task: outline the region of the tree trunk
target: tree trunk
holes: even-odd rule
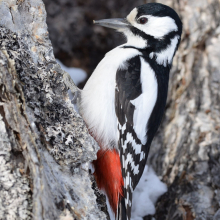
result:
[[[54,57],[52,47],[48,37],[45,8],[41,0],[9,0],[0,2],[0,120],[0,219],[51,219],[106,219],[105,214],[98,209],[88,172],[88,162],[95,159],[98,148],[97,144],[90,136],[82,119],[75,111],[67,95],[70,80],[67,73],[61,70]],[[78,90],[72,85],[72,90]]]
[[[220,4],[220,0],[207,0],[199,1],[195,0],[181,1],[173,1],[167,0],[160,3],[169,5],[175,9],[181,17],[184,29],[180,46],[174,60],[170,78],[169,93],[166,113],[161,127],[152,145],[148,163],[152,165],[157,172],[168,185],[168,192],[158,201],[155,219],[160,220],[207,220],[211,219],[220,220],[220,109]]]
[[[0,5],[0,170],[0,219],[59,219],[63,220],[76,219],[107,219],[106,215],[98,207],[88,172],[88,162],[95,159],[98,146],[89,134],[81,117],[75,112],[74,107],[68,97],[67,92],[69,88],[74,92],[78,91],[67,74],[56,63],[47,30],[45,9],[41,0],[1,0]],[[220,214],[220,80],[220,0],[185,0],[179,1],[165,0],[160,2],[174,8],[181,17],[184,27],[180,48],[175,57],[170,77],[169,93],[166,113],[162,124],[152,144],[148,162],[168,185],[168,191],[156,204],[157,208],[155,216],[146,216],[145,219],[168,220],[220,220]],[[91,69],[97,57],[88,53],[86,58],[86,68]]]

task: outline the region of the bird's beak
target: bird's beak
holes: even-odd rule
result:
[[[115,29],[120,30],[120,29],[122,30],[128,28],[130,24],[129,23],[127,20],[128,19],[122,18],[116,18],[112,19],[105,19],[94,21],[93,22],[94,24],[98,24],[98,25],[106,27]]]

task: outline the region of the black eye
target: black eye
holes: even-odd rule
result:
[[[147,23],[148,21],[149,20],[145,17],[143,17],[139,19],[138,22],[138,23],[143,24]]]

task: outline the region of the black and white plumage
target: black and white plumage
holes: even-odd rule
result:
[[[119,219],[130,219],[131,215],[132,194],[143,172],[152,140],[159,126],[163,116],[165,108],[168,88],[169,73],[172,63],[173,57],[180,43],[182,28],[182,24],[178,16],[174,10],[167,6],[156,3],[151,3],[134,8],[125,19],[106,19],[95,22],[103,26],[114,28],[123,33],[127,38],[127,43],[119,46],[107,53],[95,70],[82,91],[80,109],[82,115],[87,124],[90,131],[104,150],[110,150],[115,149],[119,152],[120,156],[122,176],[124,181],[124,195],[120,203],[117,214]]]

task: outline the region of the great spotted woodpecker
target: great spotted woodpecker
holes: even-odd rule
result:
[[[181,20],[175,11],[169,7],[162,4],[154,3],[150,3],[134,8],[125,19],[107,19],[96,21],[95,23],[106,27],[113,28],[125,35],[127,39],[127,43],[119,46],[107,53],[98,65],[89,79],[81,93],[80,112],[84,119],[88,127],[91,134],[96,140],[101,147],[97,155],[97,160],[93,162],[95,170],[94,174],[98,187],[104,191],[115,214],[115,219],[130,220],[131,216],[132,194],[139,181],[145,166],[150,146],[154,136],[160,124],[165,108],[167,98],[169,74],[171,67],[173,58],[181,40],[182,26]]]

